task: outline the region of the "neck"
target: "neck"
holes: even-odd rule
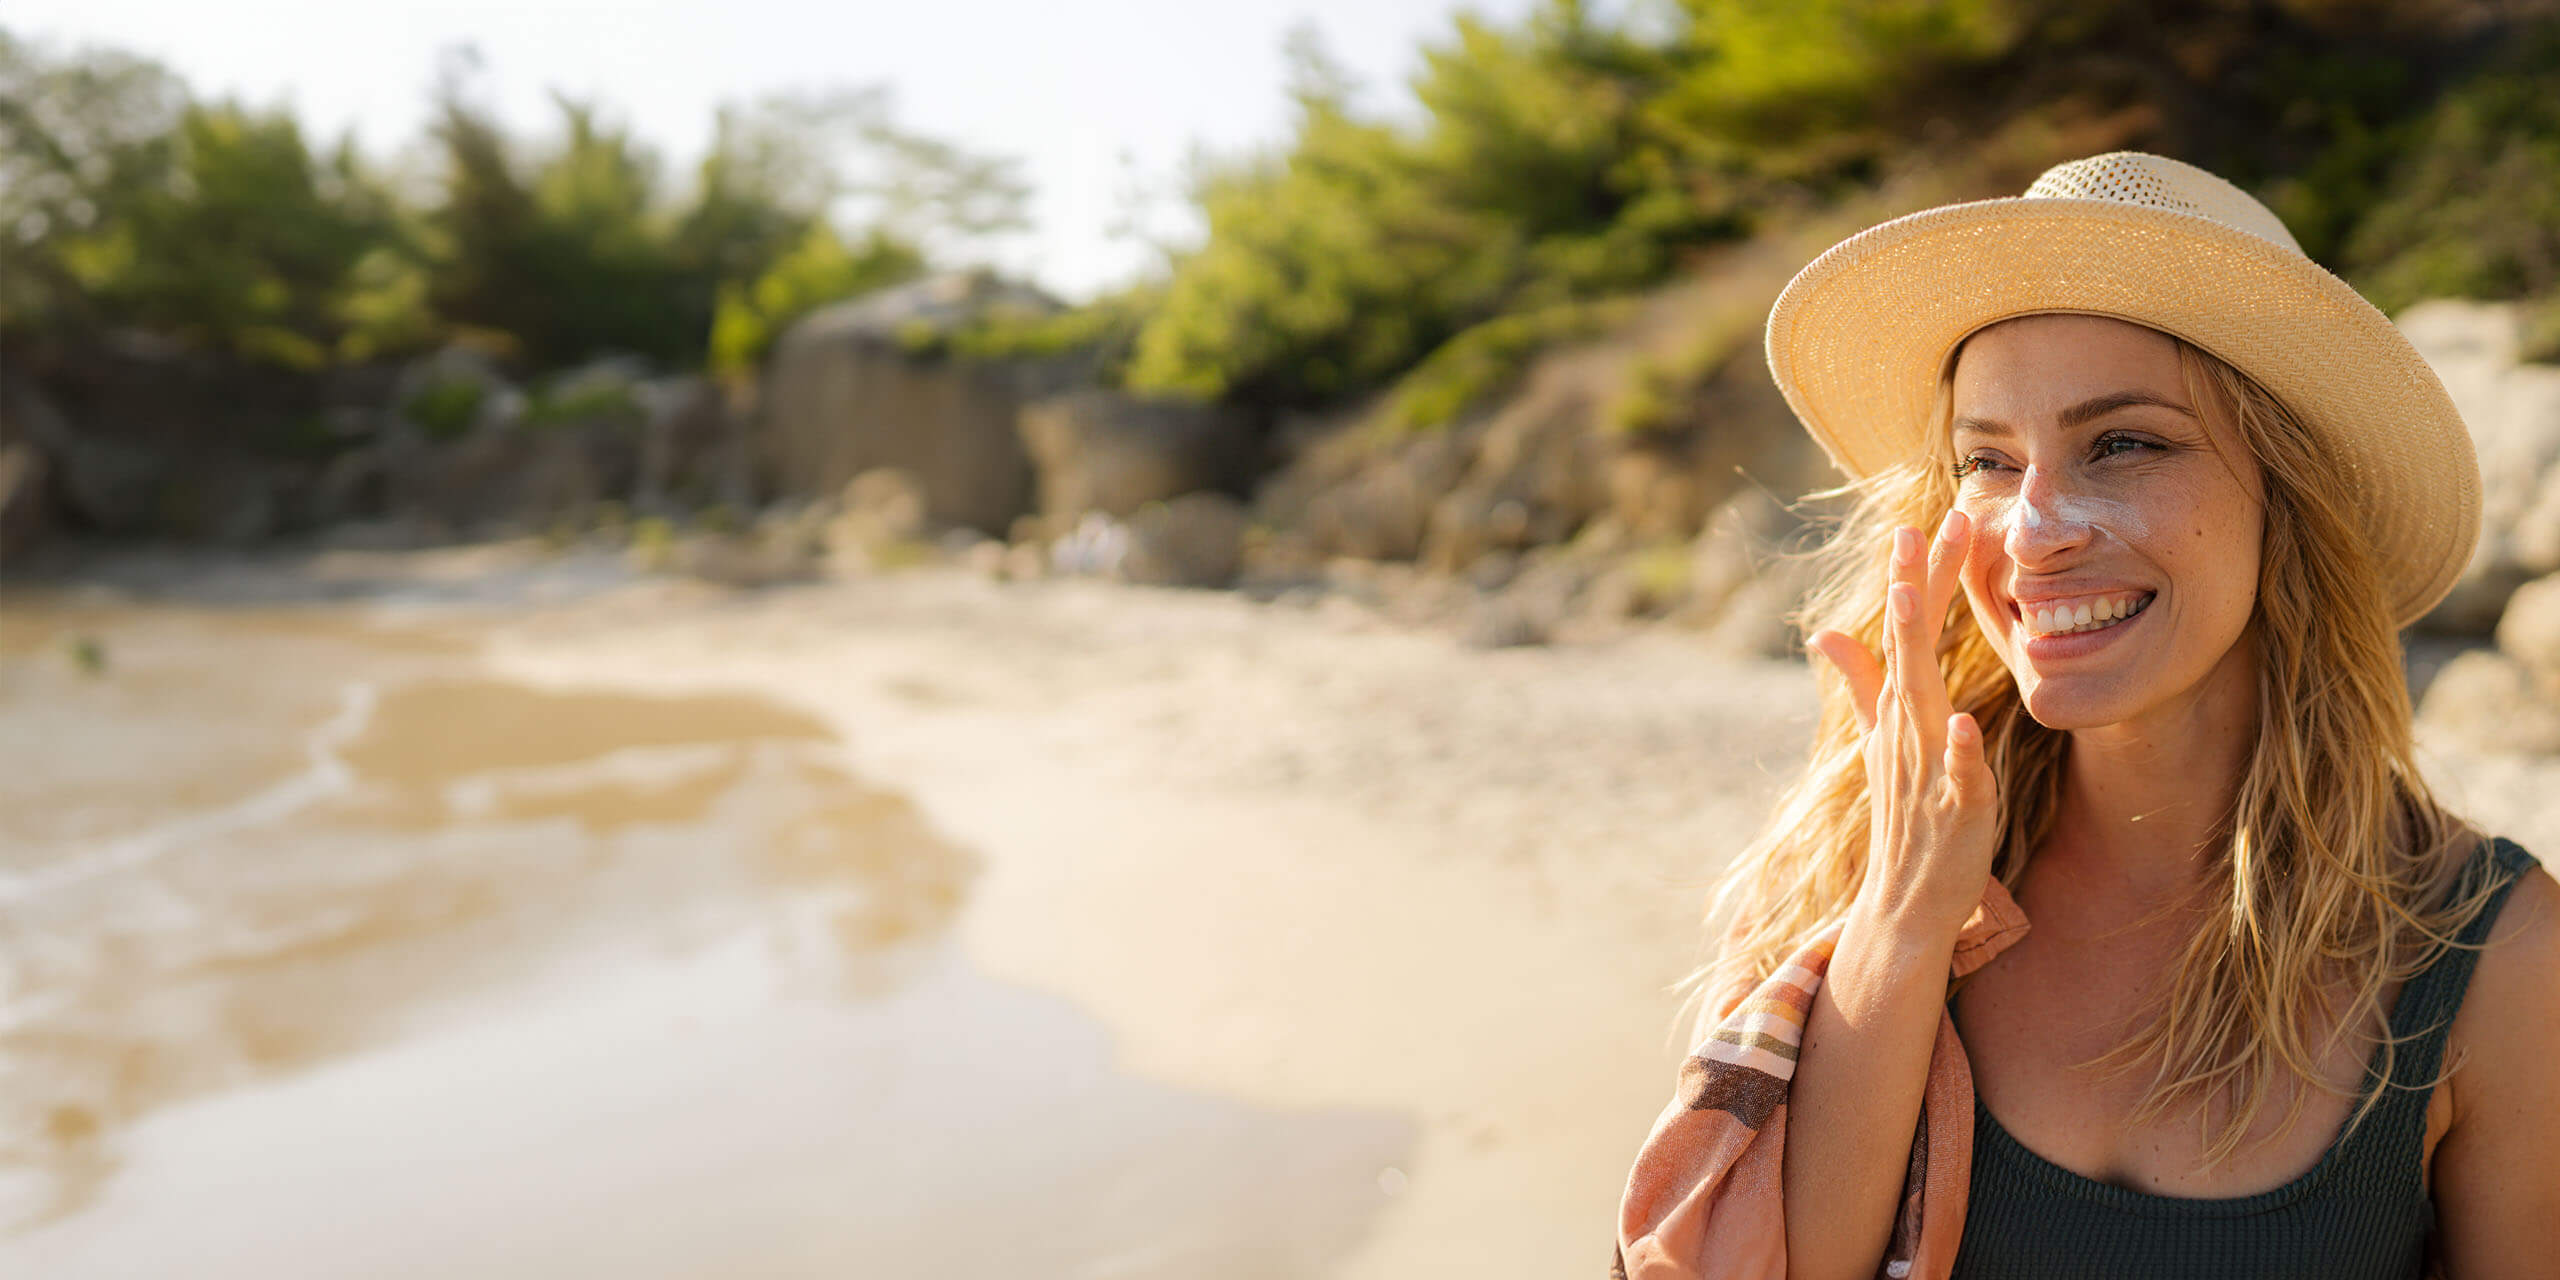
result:
[[[2184,897],[2202,881],[2214,855],[2216,829],[2230,811],[2257,732],[2257,698],[2253,647],[2245,637],[2204,679],[2186,693],[2123,723],[2072,731],[2053,833],[2045,851],[2072,868],[2074,881],[2114,884],[2128,901],[2153,906]]]

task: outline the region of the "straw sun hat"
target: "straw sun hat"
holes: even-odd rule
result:
[[[1833,462],[1856,478],[1926,453],[1926,423],[1944,360],[1961,339],[1993,322],[2033,312],[2075,312],[2124,319],[2181,337],[2256,379],[2326,442],[2351,481],[2396,621],[2405,626],[2443,597],[2466,567],[2481,527],[2480,480],[2471,437],[2439,380],[2395,325],[2347,284],[2309,259],[2273,212],[2234,185],[2190,164],[2139,152],[2118,152],[2063,163],[2042,174],[2023,196],[1944,205],[1885,222],[1835,245],[1798,273],[1782,292],[1767,322],[1767,356],[1778,387]]]

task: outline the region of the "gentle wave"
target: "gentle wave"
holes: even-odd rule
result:
[[[145,865],[183,847],[211,838],[274,823],[348,790],[354,775],[338,753],[368,726],[379,698],[375,684],[359,681],[343,686],[337,712],[305,736],[306,768],[272,786],[222,808],[170,821],[26,875],[0,875],[0,905],[23,902],[104,876]]]

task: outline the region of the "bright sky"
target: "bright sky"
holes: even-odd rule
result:
[[[1527,10],[1531,0],[721,0],[717,3],[616,0],[11,0],[0,26],[56,47],[105,44],[169,64],[203,96],[235,95],[260,104],[291,103],[308,130],[325,140],[352,126],[368,154],[387,160],[420,138],[440,48],[467,41],[478,45],[501,112],[519,132],[549,132],[556,119],[547,90],[600,99],[660,150],[670,179],[684,177],[707,143],[716,104],[788,89],[892,85],[900,125],[983,153],[1019,157],[1034,188],[1034,233],[993,249],[995,262],[1076,298],[1142,271],[1150,250],[1107,232],[1132,188],[1147,193],[1150,231],[1179,238],[1198,229],[1176,200],[1183,158],[1197,144],[1224,154],[1285,138],[1289,125],[1282,43],[1292,25],[1312,23],[1335,58],[1358,76],[1371,109],[1411,110],[1407,81],[1425,40],[1439,40],[1462,7],[1505,21]]]

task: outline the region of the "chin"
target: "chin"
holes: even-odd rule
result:
[[[2029,716],[2048,730],[2067,731],[2093,728],[2129,721],[2141,711],[2143,700],[2117,682],[2077,678],[2043,680],[2032,678],[2019,681],[2022,703]]]

